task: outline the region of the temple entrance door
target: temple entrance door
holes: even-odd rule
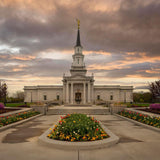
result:
[[[76,92],[75,95],[75,100],[77,104],[80,104],[81,100],[81,93],[80,92]]]

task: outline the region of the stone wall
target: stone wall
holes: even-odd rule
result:
[[[110,104],[109,106],[110,112],[111,114],[120,112],[121,111],[126,108],[128,107],[125,105],[118,105]]]

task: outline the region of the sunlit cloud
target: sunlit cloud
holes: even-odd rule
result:
[[[6,80],[9,86],[9,91],[13,93],[17,89],[23,89],[23,85],[58,84],[62,84],[62,76],[64,72],[69,76],[69,71],[72,61],[72,56],[74,53],[74,48],[76,41],[77,29],[76,18],[79,18],[81,22],[80,30],[82,43],[86,66],[88,70],[88,75],[95,74],[95,84],[101,84],[132,85],[140,89],[143,86],[147,85],[147,82],[153,81],[160,77],[160,47],[159,43],[160,31],[160,2],[156,0],[137,0],[133,1],[119,0],[115,1],[111,0],[97,0],[89,1],[79,0],[75,1],[71,0],[38,0],[6,0],[0,2],[0,79]]]

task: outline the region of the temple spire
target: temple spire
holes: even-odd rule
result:
[[[77,33],[77,39],[76,46],[81,46],[80,39],[80,20],[77,19],[78,30]]]

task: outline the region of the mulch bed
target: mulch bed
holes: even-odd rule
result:
[[[1,114],[14,111],[18,110],[20,109],[0,109],[0,114]]]
[[[147,108],[145,109],[139,109],[139,110],[148,112],[158,114],[160,114],[160,110],[156,109],[151,109]]]

